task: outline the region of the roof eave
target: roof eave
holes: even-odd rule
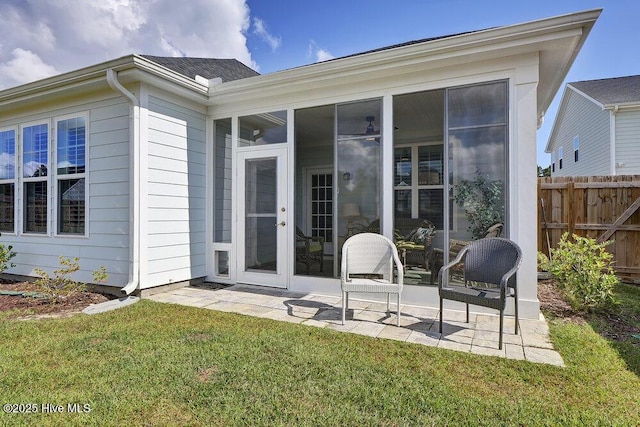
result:
[[[140,81],[152,82],[163,87],[172,92],[179,92],[184,96],[195,98],[202,103],[206,99],[208,86],[182,75],[176,73],[169,69],[137,55],[128,55],[117,59],[22,85],[0,91],[0,108],[12,104],[40,98],[53,96],[64,91],[85,86],[104,84],[106,88],[106,71],[112,69],[120,75],[125,82]]]

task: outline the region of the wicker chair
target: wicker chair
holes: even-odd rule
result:
[[[500,311],[499,339],[499,349],[502,349],[502,342],[504,315],[507,295],[515,298],[515,333],[518,334],[518,304],[516,272],[521,263],[522,253],[518,245],[511,240],[493,237],[476,240],[463,247],[458,254],[455,260],[441,268],[438,275],[438,282],[440,306],[439,330],[442,334],[443,300],[447,299],[466,303],[466,321],[469,322],[469,304],[487,307]],[[449,281],[449,270],[463,262],[464,286],[450,286]],[[484,284],[499,285],[496,287],[478,286],[478,284]]]
[[[387,312],[390,313],[390,298],[391,294],[397,295],[397,326],[400,326],[400,303],[404,277],[403,268],[398,255],[397,248],[391,240],[381,235],[373,233],[359,233],[346,240],[342,249],[341,274],[342,306],[342,324],[344,324],[348,305],[349,292],[378,293],[387,293]]]
[[[324,254],[324,238],[320,237],[306,236],[299,227],[296,227],[296,260],[306,265],[306,274],[310,274],[311,263],[315,261],[319,263],[320,272],[323,272]]]

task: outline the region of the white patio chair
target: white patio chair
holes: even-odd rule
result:
[[[342,302],[342,324],[344,324],[348,305],[349,292],[376,293],[387,293],[387,313],[390,313],[390,298],[391,294],[397,295],[397,326],[400,326],[400,303],[403,284],[403,268],[395,244],[389,239],[379,234],[371,233],[361,233],[353,236],[346,240],[342,249],[341,276]]]

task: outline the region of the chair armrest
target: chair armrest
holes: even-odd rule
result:
[[[468,249],[468,247],[463,247],[457,255],[455,259],[442,267],[440,269],[438,273],[438,287],[442,289],[442,279],[444,275],[445,272],[451,268],[459,264],[466,253]]]
[[[506,292],[506,288],[509,280],[510,280],[512,276],[514,276],[518,269],[520,265],[520,263],[518,263],[503,275],[501,279],[500,285],[501,293],[502,293]]]

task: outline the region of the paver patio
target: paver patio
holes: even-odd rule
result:
[[[360,300],[351,297],[346,325],[341,324],[341,301],[340,297],[295,292],[279,289],[247,285],[236,285],[225,287],[210,286],[205,284],[201,287],[186,287],[159,293],[146,297],[151,300],[266,318],[364,335],[372,337],[390,339],[472,353],[563,366],[564,362],[558,352],[554,350],[548,334],[548,326],[542,317],[538,320],[520,319],[520,334],[514,335],[514,318],[505,317],[504,344],[502,351],[498,349],[498,316],[490,314],[471,314],[469,323],[464,323],[465,313],[461,311],[446,310],[442,335],[438,331],[438,309],[406,305],[401,305],[401,327],[395,327],[396,316],[392,305],[392,313],[386,314],[386,303]]]

